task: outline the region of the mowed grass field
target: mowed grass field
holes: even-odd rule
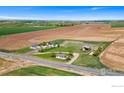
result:
[[[6,35],[15,34],[27,32],[38,31],[39,30],[43,30],[52,29],[60,27],[61,26],[35,26],[21,25],[23,26],[17,25],[3,25],[1,26],[0,24],[0,36]]]
[[[10,72],[3,75],[4,76],[81,76],[78,74],[72,73],[64,71],[51,68],[47,67],[37,66],[33,66],[31,67],[23,68],[16,70]]]

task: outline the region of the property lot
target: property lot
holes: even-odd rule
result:
[[[78,53],[79,55],[77,59],[72,62],[72,64],[82,66],[96,68],[102,69],[100,68],[105,68],[105,66],[104,65],[100,63],[99,56],[99,54],[111,43],[109,42],[101,42],[83,41],[73,40],[75,41],[71,40],[64,40],[60,45],[60,47],[45,49],[44,48],[43,52],[38,52],[40,53],[34,56],[36,56],[41,58],[44,59],[56,62],[62,62],[67,63],[68,61],[66,60],[58,59],[54,56],[55,57],[51,56],[54,55],[52,54],[57,52],[60,53],[73,53],[71,54],[75,53]],[[87,51],[82,51],[82,46],[86,46],[86,45],[91,47],[91,50]],[[93,50],[94,54],[100,46],[101,50],[98,54],[94,55],[92,54],[91,56],[90,54]]]

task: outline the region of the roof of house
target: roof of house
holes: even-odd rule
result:
[[[30,47],[36,47],[40,45],[38,45],[33,45]]]
[[[66,55],[61,53],[62,54],[56,54],[56,56],[66,57]]]

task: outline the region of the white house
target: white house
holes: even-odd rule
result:
[[[67,55],[65,54],[56,54],[56,58],[65,60],[67,57]]]
[[[58,47],[58,44],[48,43],[47,42],[47,46],[50,48]]]
[[[41,45],[41,48],[45,49],[48,48],[54,48],[59,46],[57,44],[47,43],[45,44],[47,45]]]
[[[42,45],[41,48],[44,49],[48,48],[48,46],[46,45]]]

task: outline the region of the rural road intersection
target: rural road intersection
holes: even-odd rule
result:
[[[83,67],[74,65],[61,63],[57,62],[50,62],[46,60],[42,60],[42,59],[30,56],[29,56],[22,54],[14,54],[10,53],[0,52],[0,57],[6,57],[4,58],[9,57],[10,57],[14,59],[18,59],[17,58],[22,60],[27,61],[33,62],[39,65],[53,68],[57,69],[71,72],[76,73],[82,75],[89,75],[102,76],[103,74],[103,72],[101,72],[102,70],[91,68],[87,67]],[[107,70],[105,70],[104,75],[105,76],[124,76],[124,73],[114,72]]]

